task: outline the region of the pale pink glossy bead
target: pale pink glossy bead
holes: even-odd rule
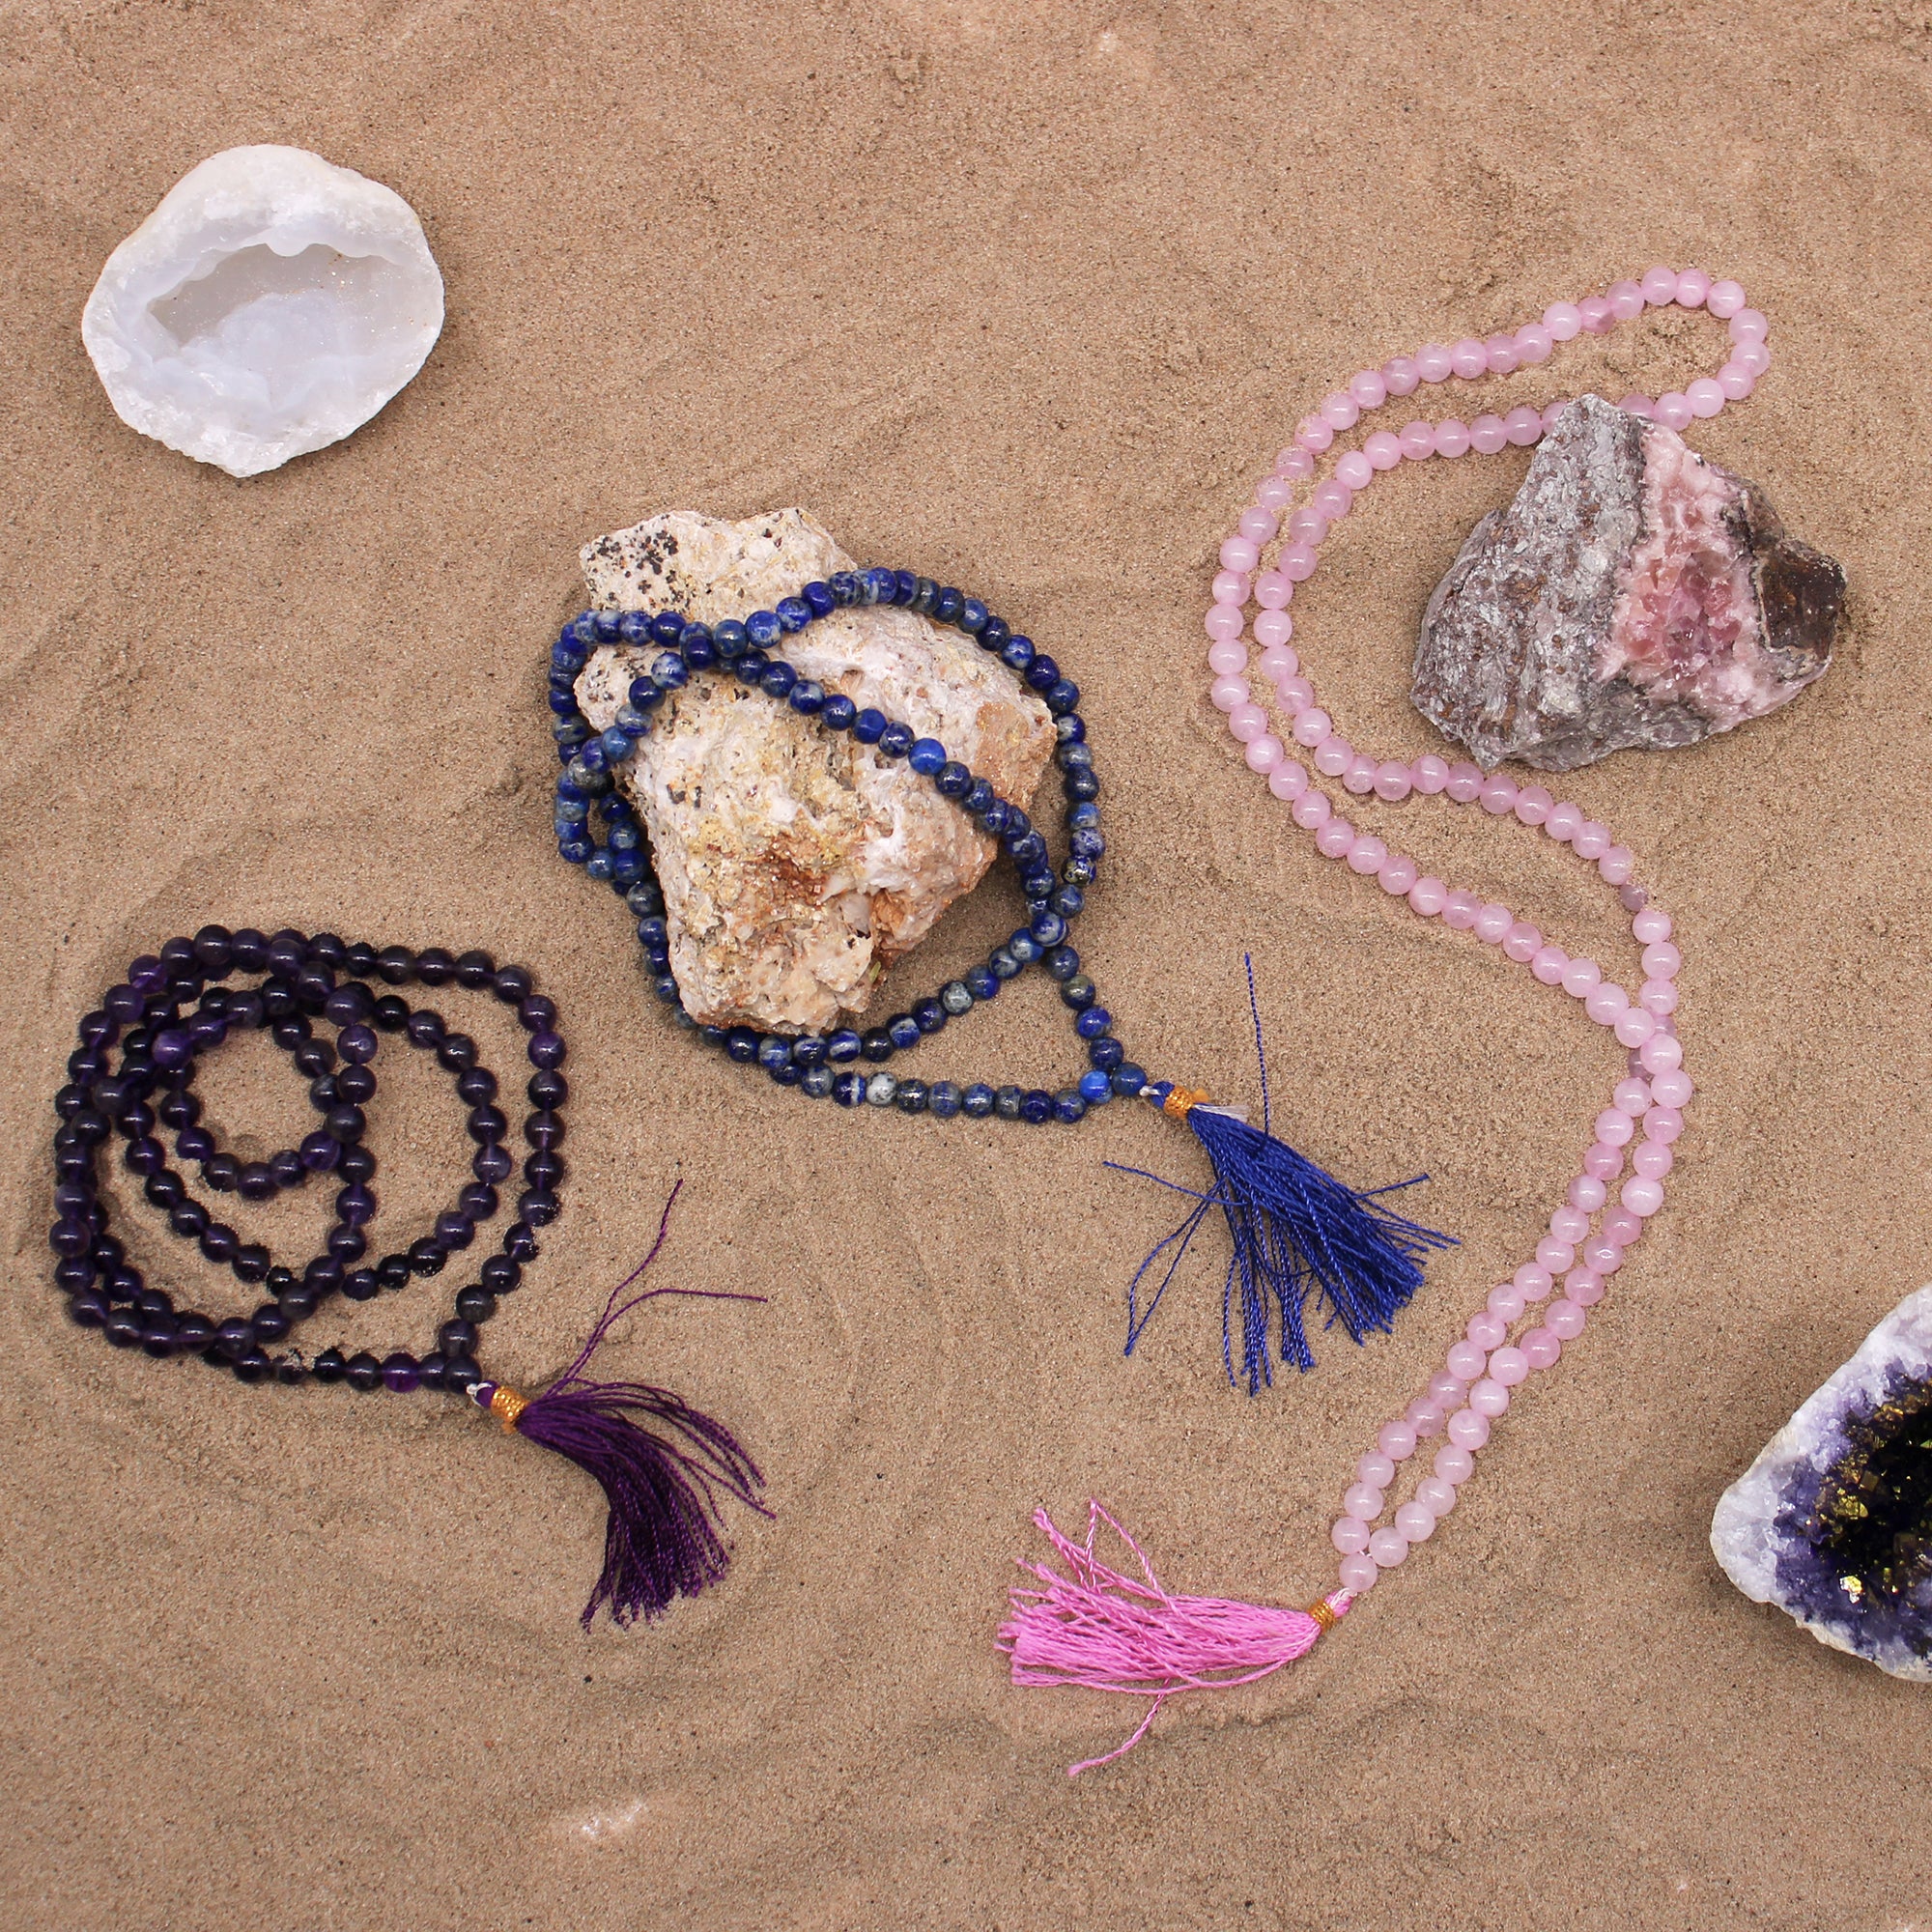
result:
[[[1347,739],[1331,732],[1314,748],[1313,762],[1318,772],[1326,777],[1335,778],[1346,772],[1354,755],[1353,746]]]
[[[1335,469],[1335,478],[1354,493],[1365,489],[1373,482],[1376,472],[1374,466],[1362,451],[1352,451],[1340,458]]]
[[[1312,507],[1305,506],[1294,511],[1288,520],[1288,530],[1291,541],[1313,549],[1319,547],[1328,533],[1329,520]],[[1292,587],[1294,580],[1287,579]]]
[[[1600,1302],[1604,1295],[1604,1283],[1600,1276],[1588,1268],[1579,1267],[1573,1270],[1566,1276],[1564,1286],[1567,1298],[1579,1308],[1587,1308]]]
[[[1534,444],[1545,432],[1542,412],[1525,405],[1512,409],[1502,419],[1506,440],[1512,446],[1524,447]]]
[[[1482,455],[1499,452],[1508,443],[1508,431],[1502,418],[1492,413],[1485,413],[1476,417],[1469,427],[1471,447]]]
[[[1292,582],[1304,582],[1314,574],[1319,560],[1315,551],[1308,543],[1296,541],[1284,546],[1278,555],[1277,566],[1280,572]]]
[[[1467,452],[1470,447],[1470,430],[1459,418],[1448,417],[1435,424],[1434,440],[1436,453],[1444,458],[1457,458]]]
[[[1642,1114],[1650,1104],[1648,1082],[1633,1074],[1620,1081],[1613,1091],[1612,1104],[1633,1119]]]
[[[1312,749],[1330,735],[1331,720],[1324,710],[1312,704],[1300,710],[1294,721],[1293,735],[1297,743]],[[1288,701],[1289,694],[1283,691],[1284,702]]]
[[[1273,539],[1278,530],[1278,520],[1270,512],[1257,505],[1243,510],[1237,519],[1236,531],[1258,545],[1264,545]]]
[[[1316,470],[1314,459],[1306,450],[1293,445],[1280,450],[1275,461],[1274,469],[1276,475],[1292,483],[1312,480]]]
[[[1293,601],[1293,582],[1278,571],[1266,570],[1254,579],[1254,593],[1256,601],[1265,609],[1276,610],[1284,608]]]
[[[1538,1326],[1527,1331],[1521,1339],[1521,1350],[1528,1366],[1534,1371],[1545,1370],[1555,1365],[1561,1354],[1561,1342],[1548,1326]]]
[[[1325,825],[1332,815],[1333,808],[1325,794],[1311,787],[1295,798],[1291,808],[1291,815],[1296,824],[1305,830],[1314,831]]]
[[[1458,1492],[1455,1485],[1438,1475],[1431,1475],[1418,1482],[1413,1498],[1438,1520],[1452,1512],[1458,1499]]]
[[[1768,337],[1769,327],[1768,318],[1755,308],[1744,307],[1735,312],[1728,320],[1728,333],[1734,343],[1763,342]]]
[[[1566,301],[1559,301],[1547,307],[1543,316],[1543,326],[1555,342],[1564,342],[1574,339],[1582,327],[1581,312],[1576,304]]]
[[[1680,1138],[1683,1128],[1682,1113],[1673,1106],[1653,1105],[1642,1118],[1642,1125],[1646,1139],[1661,1145],[1668,1145]]]
[[[1646,270],[1639,285],[1647,305],[1660,306],[1673,302],[1676,298],[1679,277],[1678,270],[1658,265]]]
[[[1419,1398],[1409,1404],[1403,1418],[1414,1429],[1419,1443],[1439,1435],[1446,1418],[1446,1410],[1423,1398]]]
[[[1659,1033],[1637,1050],[1639,1064],[1647,1073],[1654,1075],[1674,1071],[1682,1065],[1683,1051],[1681,1041],[1672,1034]]]
[[[1444,883],[1432,875],[1424,875],[1417,880],[1406,895],[1411,910],[1424,917],[1435,917],[1442,913],[1447,903],[1448,890]]]
[[[1245,645],[1234,640],[1217,640],[1209,646],[1208,657],[1208,667],[1219,676],[1230,676],[1239,674],[1247,665],[1248,653]]]
[[[1693,309],[1703,306],[1712,292],[1713,285],[1710,276],[1701,270],[1690,268],[1678,272],[1673,299],[1681,306]]]
[[[1498,1284],[1491,1290],[1486,1304],[1487,1310],[1507,1324],[1520,1318],[1527,1305],[1526,1299],[1512,1282]]]
[[[1412,1499],[1400,1505],[1397,1509],[1393,1520],[1394,1527],[1411,1546],[1426,1540],[1434,1531],[1436,1520],[1434,1513],[1417,1500]]]
[[[1207,634],[1212,640],[1225,641],[1239,638],[1244,628],[1245,620],[1243,610],[1236,605],[1217,603],[1210,606],[1204,616],[1204,627]]]
[[[1612,283],[1604,296],[1612,314],[1618,322],[1632,321],[1641,314],[1646,305],[1641,287],[1637,282],[1626,279]]]
[[[1674,1072],[1660,1074],[1650,1082],[1650,1091],[1661,1107],[1682,1107],[1697,1089],[1690,1083],[1690,1076],[1680,1067]]]
[[[1436,1452],[1433,1462],[1433,1470],[1437,1477],[1453,1486],[1459,1486],[1469,1479],[1474,1470],[1474,1456],[1471,1448],[1454,1440],[1453,1415],[1451,1421],[1451,1442]]]
[[[1734,318],[1746,305],[1746,293],[1742,286],[1733,279],[1726,278],[1714,282],[1707,294],[1706,304],[1713,315],[1722,319]]]
[[[1682,392],[1666,391],[1656,400],[1653,412],[1654,419],[1667,429],[1681,433],[1693,418],[1694,412],[1688,398]]]
[[[1257,703],[1245,702],[1235,706],[1228,715],[1228,724],[1231,735],[1244,745],[1263,735],[1266,731],[1267,720],[1265,712]]]
[[[1479,796],[1485,778],[1479,767],[1467,761],[1458,761],[1450,766],[1445,789],[1452,800],[1464,804],[1472,802]]]
[[[1292,804],[1307,790],[1309,783],[1308,772],[1298,762],[1286,757],[1268,773],[1268,787],[1276,799]]]
[[[1487,1363],[1488,1350],[1464,1338],[1452,1345],[1445,1354],[1448,1375],[1463,1385],[1481,1376]]]
[[[1667,940],[1658,940],[1644,947],[1641,956],[1641,963],[1647,979],[1672,980],[1681,968],[1682,958],[1680,951]]]
[[[1438,793],[1446,788],[1450,770],[1448,763],[1436,754],[1429,753],[1418,756],[1409,767],[1414,790],[1427,795]]]
[[[1486,1309],[1470,1318],[1465,1326],[1465,1338],[1477,1347],[1487,1350],[1498,1348],[1507,1337],[1508,1323]]]
[[[1727,402],[1746,401],[1755,389],[1756,378],[1751,372],[1734,361],[1727,361],[1719,370],[1715,380]]]
[[[1395,1461],[1377,1449],[1363,1453],[1354,1468],[1357,1482],[1378,1492],[1385,1491],[1394,1480],[1396,1469]],[[1369,1511],[1371,1517],[1377,1512]]]
[[[1412,780],[1407,767],[1399,761],[1389,760],[1377,765],[1374,785],[1377,795],[1387,802],[1399,802],[1407,797],[1412,787]]]
[[[1673,981],[1650,980],[1645,981],[1639,989],[1638,1003],[1643,1009],[1656,1016],[1667,1016],[1676,1010],[1681,997]]]
[[[1347,851],[1346,860],[1350,869],[1360,875],[1367,876],[1376,874],[1389,855],[1387,846],[1383,840],[1370,834],[1358,833]]]
[[[1319,406],[1318,412],[1330,427],[1338,431],[1349,429],[1358,421],[1361,413],[1360,406],[1345,391],[1338,390],[1325,397]]]
[[[1218,554],[1222,567],[1232,572],[1247,574],[1254,570],[1259,560],[1259,548],[1251,539],[1238,535],[1231,535],[1223,541]]]
[[[1600,1140],[1585,1151],[1581,1164],[1585,1176],[1606,1183],[1621,1173],[1624,1163],[1622,1149]]]
[[[1661,1180],[1670,1173],[1674,1165],[1674,1156],[1669,1146],[1645,1139],[1636,1147],[1631,1158],[1631,1164],[1635,1175],[1643,1179]]]
[[[1519,821],[1526,826],[1535,827],[1543,825],[1547,821],[1553,804],[1552,795],[1541,784],[1531,784],[1518,789],[1512,808]]]
[[[1606,883],[1619,886],[1629,882],[1635,868],[1635,858],[1630,848],[1612,843],[1597,860],[1599,872]]]
[[[1379,1569],[1391,1569],[1398,1566],[1405,1560],[1409,1548],[1408,1540],[1391,1526],[1373,1531],[1367,1552]]]
[[[1608,301],[1604,297],[1589,297],[1581,299],[1577,305],[1583,331],[1592,334],[1606,334],[1614,326],[1617,319]]]
[[[1772,356],[1767,344],[1748,342],[1740,345],[1735,349],[1730,359],[1732,364],[1749,374],[1755,379],[1765,374],[1771,365]]]
[[[1355,838],[1355,829],[1350,821],[1342,817],[1333,817],[1319,829],[1315,838],[1316,847],[1321,855],[1332,860],[1346,859]]]
[[[1352,1597],[1358,1598],[1374,1587],[1379,1573],[1373,1559],[1365,1551],[1345,1556],[1338,1567],[1338,1572],[1341,1587]]]
[[[1406,895],[1417,882],[1420,868],[1414,860],[1406,855],[1395,854],[1386,859],[1377,872],[1378,881],[1384,892],[1394,895]]]
[[[1640,1005],[1630,1008],[1614,1021],[1612,1030],[1618,1041],[1627,1047],[1640,1047],[1657,1030],[1657,1018]]]
[[[1643,1218],[1633,1211],[1621,1207],[1605,1213],[1601,1226],[1601,1234],[1620,1250],[1633,1244],[1643,1234]]]
[[[1528,964],[1542,948],[1542,935],[1539,929],[1526,922],[1515,921],[1502,939],[1502,950],[1505,955],[1517,963]]]
[[[1583,1247],[1580,1258],[1587,1270],[1601,1278],[1605,1278],[1615,1273],[1622,1265],[1623,1250],[1618,1244],[1600,1235]]]
[[[1517,328],[1513,339],[1520,363],[1527,365],[1539,364],[1548,359],[1553,350],[1554,340],[1550,330],[1543,324],[1531,323]]]
[[[1255,639],[1264,647],[1260,663],[1264,674],[1276,683],[1296,673],[1299,668],[1298,655],[1287,646],[1293,632],[1293,620],[1285,611],[1262,610],[1254,621]]]
[[[1488,372],[1488,356],[1484,342],[1471,336],[1457,340],[1450,350],[1451,366],[1457,376],[1465,380],[1473,380]]]
[[[1480,1416],[1491,1418],[1498,1417],[1507,1411],[1511,1400],[1508,1388],[1492,1377],[1486,1377],[1476,1382],[1469,1392],[1468,1407]]]
[[[1587,1319],[1584,1308],[1566,1296],[1553,1301],[1546,1314],[1545,1324],[1560,1341],[1574,1340],[1583,1332]]]
[[[1583,999],[1602,982],[1602,970],[1594,959],[1583,956],[1572,958],[1564,970],[1561,981],[1564,990],[1575,998]]]
[[[1484,810],[1491,815],[1499,816],[1510,813],[1514,809],[1519,789],[1513,781],[1503,774],[1495,773],[1483,780],[1478,792],[1478,801]]]
[[[1336,1520],[1331,1529],[1331,1542],[1338,1552],[1346,1556],[1352,1555],[1366,1549],[1370,1534],[1369,1525],[1358,1518],[1345,1515]]]
[[[1442,915],[1445,925],[1456,930],[1466,931],[1473,927],[1481,903],[1477,895],[1471,892],[1458,889],[1449,894]]]
[[[1372,1522],[1381,1513],[1384,1502],[1383,1489],[1359,1481],[1345,1491],[1343,1500],[1345,1511],[1359,1520]]]
[[[1254,497],[1256,504],[1277,517],[1287,510],[1293,499],[1293,492],[1290,486],[1278,476],[1270,475],[1262,479],[1255,489]]]
[[[1231,714],[1239,706],[1248,702],[1251,697],[1251,687],[1246,677],[1235,674],[1228,674],[1217,678],[1210,687],[1210,700],[1216,708]]]
[[[1418,374],[1423,382],[1433,384],[1442,383],[1453,371],[1453,357],[1450,350],[1439,344],[1431,343],[1423,346],[1417,353],[1415,359]]]
[[[1486,338],[1483,344],[1488,373],[1501,375],[1513,373],[1520,363],[1520,357],[1514,333],[1498,333]]]
[[[1245,574],[1223,570],[1216,573],[1211,583],[1212,600],[1215,604],[1240,606],[1247,601],[1251,581]]]
[[[1634,915],[1632,922],[1633,936],[1640,943],[1646,945],[1670,938],[1674,927],[1670,916],[1660,908],[1647,906]]]
[[[1614,982],[1602,983],[1586,996],[1584,1004],[1587,1016],[1599,1025],[1609,1026],[1630,1008],[1629,994],[1621,985]]]
[[[1549,1294],[1553,1287],[1553,1279],[1548,1270],[1533,1263],[1520,1265],[1512,1277],[1512,1283],[1524,1296],[1526,1301],[1532,1303],[1540,1301]]]
[[[1709,378],[1700,378],[1690,383],[1684,393],[1693,417],[1710,419],[1720,412],[1726,400],[1723,390],[1718,382]]]
[[[1547,1236],[1538,1241],[1535,1253],[1536,1264],[1553,1277],[1570,1267],[1575,1261],[1576,1253],[1574,1242],[1551,1236]]]
[[[1335,431],[1318,414],[1310,414],[1299,420],[1295,431],[1296,440],[1304,451],[1320,454],[1331,446],[1335,439]]]
[[[1620,399],[1618,407],[1626,412],[1647,419],[1654,418],[1655,405],[1651,398],[1640,392],[1630,392]]]
[[[1585,816],[1579,808],[1570,802],[1562,801],[1552,806],[1546,817],[1544,828],[1547,834],[1558,842],[1568,843],[1585,821]]]
[[[1492,1378],[1506,1387],[1514,1387],[1527,1378],[1528,1365],[1520,1350],[1512,1346],[1504,1346],[1492,1355],[1489,1365],[1489,1374]]]
[[[1397,397],[1405,397],[1414,392],[1421,379],[1415,359],[1406,355],[1394,356],[1382,366],[1381,373],[1387,395]]]
[[[1661,1209],[1664,1197],[1664,1189],[1660,1181],[1637,1177],[1624,1183],[1619,1195],[1620,1204],[1634,1214],[1647,1218]]]
[[[1378,767],[1376,760],[1367,754],[1356,752],[1342,776],[1344,786],[1353,795],[1364,796],[1374,791]]]
[[[1560,983],[1562,977],[1570,962],[1568,954],[1560,948],[1553,945],[1547,945],[1538,949],[1529,962],[1532,975],[1542,983],[1553,986]]]
[[[1596,1118],[1595,1124],[1596,1136],[1599,1143],[1619,1149],[1629,1144],[1634,1136],[1635,1128],[1632,1118],[1621,1109],[1615,1107],[1602,1111]]]
[[[1286,759],[1286,750],[1280,738],[1271,733],[1264,733],[1245,744],[1244,759],[1250,769],[1262,775],[1269,774]]]
[[[1348,515],[1353,504],[1353,490],[1332,474],[1328,479],[1318,486],[1310,497],[1311,506],[1334,522]]]
[[[1595,1212],[1603,1207],[1608,1193],[1604,1182],[1586,1175],[1572,1179],[1567,1191],[1567,1198],[1571,1206],[1587,1215]]]
[[[1398,437],[1387,431],[1377,431],[1366,440],[1361,454],[1374,471],[1384,471],[1397,468],[1403,459],[1403,449]]]
[[[1460,1404],[1467,1378],[1460,1378],[1450,1371],[1438,1370],[1432,1376],[1426,1391],[1428,1399],[1434,1404],[1448,1409]]]
[[[1573,850],[1580,857],[1593,862],[1601,859],[1614,841],[1608,828],[1596,821],[1586,819],[1574,833],[1570,841]]]
[[[1472,928],[1479,939],[1488,944],[1500,945],[1515,923],[1514,916],[1506,906],[1492,902],[1484,904],[1479,908]]]
[[[1552,428],[1567,407],[1567,401],[1562,398],[1555,398],[1545,405],[1541,414],[1541,421],[1543,429],[1546,433]]]
[[[1297,717],[1314,703],[1314,693],[1312,685],[1305,677],[1297,676],[1280,681],[1278,692],[1283,707]]]
[[[1416,1444],[1415,1431],[1405,1421],[1391,1421],[1384,1424],[1378,1432],[1377,1439],[1380,1453],[1397,1463],[1406,1461],[1414,1452]]]
[[[1426,461],[1436,454],[1434,425],[1419,419],[1406,423],[1397,437],[1404,459],[1414,462]]]

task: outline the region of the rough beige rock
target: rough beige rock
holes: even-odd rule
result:
[[[667,903],[671,961],[687,1011],[702,1024],[748,1024],[786,1033],[825,1030],[865,1012],[884,970],[919,943],[950,903],[980,882],[997,848],[923,778],[728,677],[702,673],[664,702],[620,781],[642,818]],[[856,607],[816,622],[784,642],[783,655],[804,673],[942,742],[1011,801],[1028,807],[1057,740],[1043,701],[958,633],[898,608]],[[819,524],[789,508],[735,524],[672,510],[583,546],[581,561],[595,608],[680,611],[706,623],[766,608],[809,582],[856,566]],[[577,686],[590,723],[605,729],[654,650],[609,645],[594,652]]]

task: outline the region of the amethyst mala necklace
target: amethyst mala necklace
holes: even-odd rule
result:
[[[348,945],[335,936],[206,927],[137,959],[81,1023],[56,1105],[54,1271],[75,1322],[157,1359],[190,1353],[246,1384],[313,1382],[404,1395],[422,1388],[456,1393],[597,1477],[611,1504],[604,1567],[582,1620],[606,1606],[618,1624],[652,1617],[724,1573],[718,1502],[726,1492],[756,1509],[760,1472],[725,1429],[659,1387],[591,1381],[582,1371],[617,1318],[664,1289],[623,1296],[662,1246],[611,1295],[578,1360],[533,1399],[486,1378],[474,1357],[481,1329],[539,1253],[537,1233],[559,1213],[565,1045],[554,1007],[521,967],[498,967],[488,953]],[[475,1041],[393,989],[412,983],[486,993],[513,1009],[527,1037],[526,1155],[514,1218],[423,1356],[324,1349],[310,1360],[287,1344],[333,1293],[360,1303],[440,1272],[500,1210],[499,1190],[517,1172],[496,1076],[480,1064]],[[366,1228],[377,1212],[375,1158],[363,1140],[384,1035],[430,1054],[452,1076],[475,1151],[472,1177],[426,1235],[369,1264]],[[197,1061],[233,1033],[265,1030],[305,1077],[321,1123],[296,1148],[245,1163],[216,1147],[193,1086]],[[125,1142],[121,1161],[173,1233],[265,1297],[249,1316],[216,1320],[151,1286],[112,1230],[98,1163],[113,1136]],[[163,1129],[209,1188],[258,1203],[327,1176],[338,1183],[334,1223],[322,1251],[297,1270],[215,1217],[168,1159]],[[263,976],[253,987],[228,984],[237,975]]]

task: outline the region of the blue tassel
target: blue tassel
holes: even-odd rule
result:
[[[1264,1124],[1257,1129],[1238,1114],[1193,1096],[1183,1115],[1210,1162],[1215,1183],[1205,1192],[1110,1163],[1190,1196],[1195,1204],[1179,1227],[1149,1254],[1129,1286],[1129,1355],[1206,1216],[1218,1208],[1225,1217],[1233,1247],[1223,1296],[1224,1359],[1231,1381],[1245,1380],[1251,1395],[1271,1384],[1270,1328],[1278,1329],[1280,1359],[1304,1371],[1315,1363],[1305,1328],[1308,1303],[1326,1304],[1325,1326],[1340,1323],[1358,1345],[1373,1331],[1386,1331],[1422,1284],[1421,1256],[1457,1242],[1393,1211],[1378,1198],[1427,1177],[1362,1193],[1350,1188],[1268,1133],[1268,1102],[1264,1059],[1262,1070]],[[1165,1254],[1168,1263],[1144,1315],[1138,1306],[1142,1284]],[[1174,1088],[1162,1081],[1145,1090],[1146,1097],[1166,1109]],[[1258,1054],[1263,1051],[1251,959],[1247,970]],[[1237,1373],[1233,1343],[1238,1315],[1242,1361]]]

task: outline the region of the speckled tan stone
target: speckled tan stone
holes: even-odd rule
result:
[[[952,900],[979,883],[996,847],[923,778],[730,678],[703,674],[667,699],[620,781],[644,822],[667,904],[672,967],[688,1012],[706,1025],[751,1024],[790,1034],[826,1029],[865,1012],[883,971],[918,944]],[[784,641],[784,657],[804,673],[940,741],[1010,800],[1028,807],[1056,742],[1047,707],[1011,673],[953,631],[899,608],[862,607],[836,612]],[[582,572],[596,608],[681,611],[705,623],[769,607],[806,582],[856,565],[824,528],[800,510],[788,508],[735,524],[672,510],[583,546]],[[595,652],[577,684],[586,718],[604,729],[654,651],[611,645]]]

